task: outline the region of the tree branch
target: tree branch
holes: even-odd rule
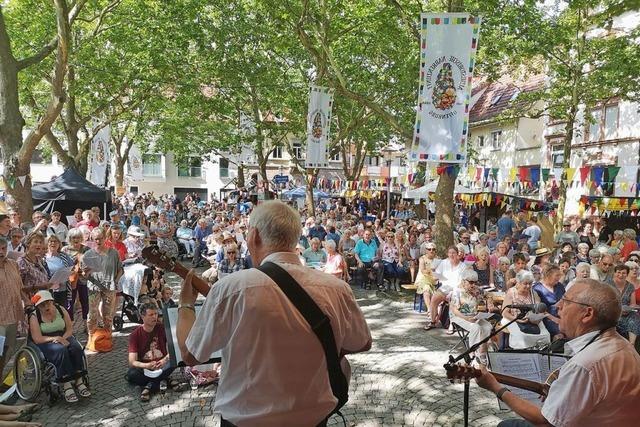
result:
[[[38,52],[31,56],[17,61],[17,66],[18,70],[22,70],[39,63],[52,53],[56,48],[58,44],[58,34],[49,43],[41,48]]]

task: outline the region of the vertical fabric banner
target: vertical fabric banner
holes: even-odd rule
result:
[[[138,181],[143,179],[143,162],[141,153],[138,147],[134,144],[130,148],[128,160],[129,168],[132,180]]]
[[[110,136],[110,126],[106,126],[97,133],[92,142],[91,151],[91,162],[90,181],[94,184],[103,187],[106,185],[108,167],[110,160],[110,152],[109,148]]]
[[[452,163],[462,163],[466,162],[469,109],[473,72],[481,19],[464,13],[452,13],[448,14],[421,14],[421,38],[420,81],[418,103],[413,145],[410,159],[416,161],[426,161]]]
[[[310,86],[307,125],[307,145],[305,165],[306,168],[324,168],[328,167],[327,151],[328,147],[332,106],[333,100],[333,91],[326,87]]]

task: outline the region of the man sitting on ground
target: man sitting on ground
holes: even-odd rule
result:
[[[167,348],[167,342],[164,327],[158,320],[158,306],[152,302],[143,302],[139,309],[143,324],[135,329],[129,337],[128,352],[128,361],[129,367],[126,377],[129,382],[142,387],[140,400],[147,403],[150,399],[151,393],[159,390],[161,382],[166,382],[175,368],[170,366]],[[168,385],[172,388],[180,387],[180,383],[176,380],[171,380]]]

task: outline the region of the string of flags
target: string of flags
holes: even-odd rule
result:
[[[0,175],[0,191],[3,191],[7,189],[14,189],[18,183],[19,184],[24,187],[27,179],[31,175],[25,175],[16,177],[12,176],[7,177]]]

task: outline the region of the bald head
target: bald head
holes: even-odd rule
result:
[[[596,326],[600,329],[605,329],[616,326],[621,314],[621,301],[620,296],[616,290],[611,286],[599,281],[588,278],[575,279],[574,285],[570,289],[565,296],[569,299],[577,301],[592,307],[595,313]]]

